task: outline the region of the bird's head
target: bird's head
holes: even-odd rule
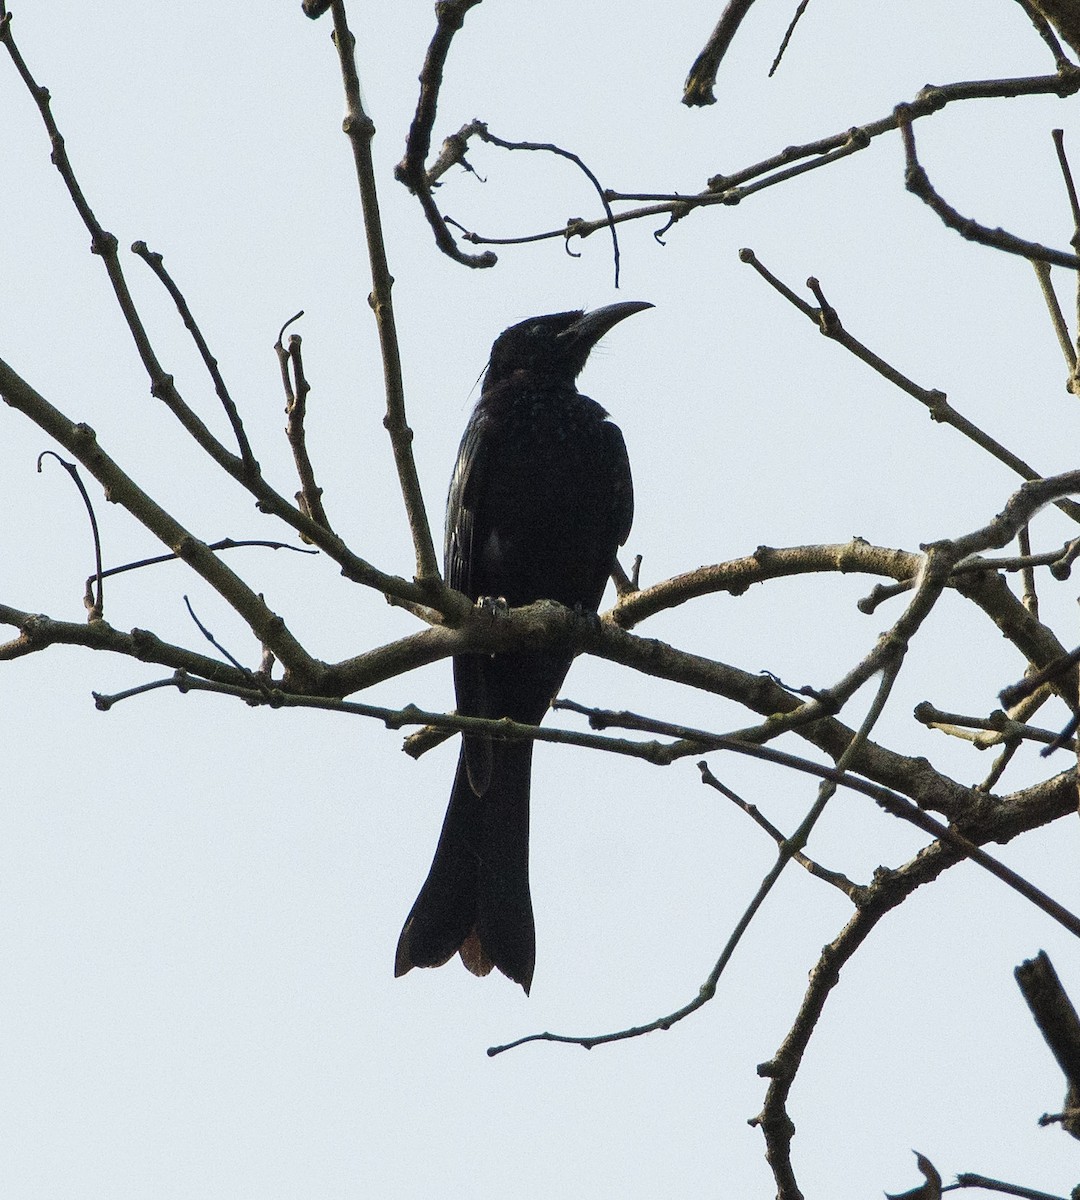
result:
[[[505,330],[494,342],[488,364],[484,385],[485,390],[516,377],[532,377],[547,383],[572,384],[584,366],[592,349],[611,328],[626,317],[654,306],[647,302],[629,301],[609,305],[587,313],[581,310],[539,316],[519,323]]]

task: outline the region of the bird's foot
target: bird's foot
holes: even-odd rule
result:
[[[480,596],[475,602],[475,607],[486,611],[493,620],[508,613],[510,607],[505,597]]]
[[[572,609],[581,622],[575,637],[579,649],[587,649],[599,638],[602,628],[602,622],[598,613],[594,610],[577,602]]]

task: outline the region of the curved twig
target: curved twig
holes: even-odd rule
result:
[[[933,187],[925,170],[917,159],[914,133],[907,104],[897,105],[897,120],[904,142],[906,158],[905,183],[906,189],[917,196],[935,212],[946,226],[961,234],[966,239],[1034,261],[1040,261],[1080,271],[1080,256],[1067,253],[1023,239],[1001,228],[991,229],[961,214],[944,200]]]
[[[612,237],[614,269],[614,287],[619,288],[620,268],[620,254],[615,219],[606,192],[595,175],[579,156],[552,143],[542,143],[525,141],[511,142],[492,134],[485,123],[476,121],[474,125],[476,134],[484,141],[507,150],[520,150],[552,153],[574,163],[589,180],[598,194],[606,216],[606,224]],[[568,241],[573,236],[588,236],[577,232],[578,221],[568,222],[564,235]]]
[[[88,579],[84,592],[84,602],[88,612],[88,620],[97,620],[103,617],[103,579],[105,574],[102,569],[101,543],[96,515],[88,493],[83,483],[76,464],[65,460],[53,450],[46,450],[39,455],[37,461],[37,472],[41,472],[43,459],[48,456],[54,458],[66,470],[78,489],[88,513],[92,533],[95,561],[95,575]]]

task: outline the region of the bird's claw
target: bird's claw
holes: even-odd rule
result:
[[[585,637],[579,639],[583,643],[590,643],[599,636],[602,630],[602,622],[598,612],[578,602],[573,607],[574,613],[584,624]]]
[[[492,619],[506,614],[509,610],[509,605],[507,601],[504,597],[481,596],[475,602],[475,607],[486,611]]]

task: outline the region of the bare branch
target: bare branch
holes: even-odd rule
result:
[[[295,317],[283,327],[275,344],[275,351],[279,361],[286,398],[286,435],[293,454],[301,489],[296,496],[297,504],[303,512],[319,525],[333,532],[322,502],[322,490],[316,483],[314,469],[307,449],[305,425],[307,397],[311,389],[303,370],[300,335],[291,335],[287,350],[282,343],[285,328],[299,317]]]
[[[372,157],[374,125],[363,106],[354,53],[355,38],[349,30],[343,0],[333,0],[334,42],[337,49],[348,110],[342,125],[351,145],[358,180],[372,284],[369,302],[375,315],[382,355],[386,401],[385,425],[389,434],[414,546],[416,562],[416,580],[421,602],[440,607],[449,600],[441,577],[412,451],[413,432],[407,424],[399,348],[392,299],[393,279],[388,266]]]
[[[711,34],[705,46],[694,61],[684,85],[683,103],[689,106],[703,106],[715,103],[713,89],[720,64],[742,21],[755,0],[728,0],[721,18]]]
[[[442,0],[436,7],[437,26],[427,51],[420,76],[421,89],[407,139],[404,157],[395,169],[395,177],[417,196],[434,235],[437,246],[445,254],[463,265],[476,268],[487,268],[495,265],[498,257],[490,251],[479,255],[470,255],[463,252],[448,231],[447,225],[433,197],[432,190],[438,172],[428,172],[426,167],[446,59],[454,36],[463,27],[465,14],[481,0]],[[443,147],[445,154],[451,142],[448,138]]]
[[[12,37],[8,13],[0,19],[0,38],[36,103],[53,145],[53,159],[83,220],[91,234],[93,252],[103,257],[115,294],[151,382],[151,393],[164,401],[192,437],[217,464],[255,496],[260,510],[285,521],[340,564],[346,577],[410,605],[429,603],[447,616],[461,611],[462,604],[441,584],[411,454],[411,433],[404,421],[399,360],[389,300],[390,280],[382,247],[370,160],[370,137],[365,150],[352,140],[358,163],[366,162],[368,187],[362,185],[361,192],[375,208],[367,225],[370,245],[374,241],[373,276],[377,281],[374,306],[384,348],[384,365],[387,375],[388,407],[387,421],[409,510],[421,568],[415,583],[382,572],[353,553],[340,539],[301,512],[266,483],[254,464],[228,451],[181,398],[172,379],[158,361],[124,279],[117,252],[117,240],[100,226],[81,190],[51,112],[49,91],[35,83]],[[355,94],[359,125],[368,120],[359,106],[359,88],[353,64],[350,76],[346,67],[347,93]],[[434,594],[429,579],[435,578]]]
[[[830,952],[848,931],[867,922],[849,953],[853,953],[877,921],[915,889],[966,857],[979,864],[1079,938],[1080,919],[1026,880],[990,856],[952,826],[945,826],[902,797],[852,776],[843,769],[823,766],[770,748],[717,738],[717,747],[794,768],[827,781],[872,796],[885,811],[904,818],[939,839],[898,872],[879,870],[873,883],[859,892],[859,908],[833,946],[824,948],[822,963],[833,957]],[[649,1023],[611,1033],[596,1035],[531,1034],[488,1050],[489,1057],[537,1040],[577,1045],[587,1049],[669,1028],[696,1011],[715,996],[715,985],[737,943],[784,864],[801,847],[831,792],[823,792],[780,856],[732,934],[718,962],[696,996],[684,1006]],[[1031,804],[1040,825],[1059,818],[1073,807],[1074,772],[1068,772],[1052,781],[1057,785],[1048,796],[1048,785],[1041,784],[1014,797],[999,816],[994,833],[984,837],[981,825],[972,825],[972,833],[980,842],[1005,840],[1022,831],[1014,828],[1004,837],[1002,828],[1011,828],[1016,820],[1017,798],[1024,795],[1023,806],[1029,818]],[[824,988],[815,995],[816,1010],[804,1033],[807,1041],[828,993],[839,979],[838,961]],[[779,1077],[778,1056],[758,1069],[760,1074]],[[820,967],[811,975],[811,990],[821,986]],[[785,1099],[798,1064],[794,1064],[783,1094]],[[926,862],[932,864],[931,874],[926,874]],[[887,688],[878,691],[881,703]],[[800,1025],[798,1017],[789,1039]]]
[[[720,781],[712,772],[705,761],[700,761],[698,765],[703,783],[713,788],[732,801],[757,824],[781,847],[785,841],[784,836],[764,815],[756,806],[748,802]],[[841,873],[826,868],[799,850],[793,856],[793,860],[815,877],[821,879],[854,900],[861,888]]]
[[[52,645],[70,645],[117,654],[166,667],[191,672],[210,680],[237,685],[246,684],[247,676],[239,674],[231,667],[215,659],[166,642],[148,630],[136,629],[126,633],[112,628],[104,619],[91,622],[65,622],[0,604],[0,624],[16,627],[20,631],[18,637],[0,645],[0,662],[14,660],[42,650]]]
[[[1044,478],[1041,474],[959,413],[949,403],[945,393],[937,389],[922,388],[873,352],[844,329],[836,310],[830,307],[826,310],[811,306],[801,299],[766,268],[751,249],[745,248],[739,251],[741,261],[753,266],[757,273],[805,316],[816,323],[823,335],[837,342],[892,383],[925,406],[933,420],[950,425],[1029,482]],[[1080,522],[1080,506],[1072,501],[1059,498],[1054,503],[1073,520]],[[820,288],[818,281],[813,279],[814,286]]]
[[[92,429],[84,424],[76,425],[39,395],[6,364],[0,360],[0,398],[28,416],[79,461],[97,479],[110,499],[120,504],[219,592],[247,623],[260,643],[271,646],[286,668],[302,679],[319,675],[319,665],[286,628],[284,621],[205,544],[196,538],[134,482],[101,448]]]
[[[1049,745],[1057,741],[1058,734],[1052,730],[1041,729],[1013,719],[1002,710],[995,710],[989,717],[983,718],[939,710],[927,700],[917,705],[913,711],[914,718],[927,726],[968,740],[978,749],[983,750],[1004,742],[1027,740]]]
[[[562,157],[575,164],[588,179],[598,194],[606,216],[605,224],[609,228],[612,240],[614,268],[614,287],[619,288],[620,268],[620,253],[614,215],[611,209],[607,194],[595,175],[579,156],[554,144],[525,141],[511,142],[490,133],[486,124],[475,120],[471,128],[483,141],[508,150],[519,150],[550,153]],[[567,241],[575,235],[576,220],[567,224],[565,235]],[[476,240],[476,235],[466,234],[466,240]]]
[[[94,550],[95,564],[95,575],[88,579],[84,592],[84,603],[88,611],[88,621],[99,620],[103,615],[103,577],[100,535],[95,512],[91,501],[77,468],[76,464],[66,461],[53,451],[44,451],[37,459],[37,471],[41,473],[42,461],[46,456],[54,458],[68,473],[74,482],[82,498],[90,520]]]
[[[212,434],[206,425],[182,399],[171,376],[164,369],[158,359],[130,292],[119,258],[117,238],[102,227],[90,206],[75,175],[65,144],[51,111],[51,98],[48,88],[37,84],[16,45],[11,30],[10,15],[5,14],[0,23],[0,37],[38,108],[52,145],[52,161],[57,168],[72,200],[91,237],[91,252],[102,257],[117,302],[151,383],[151,394],[164,402],[188,432],[215,460],[235,477],[241,479],[258,465],[251,460],[242,460],[231,454]]]
[[[245,472],[256,475],[259,469],[236,406],[222,377],[217,360],[212,354],[197,324],[184,296],[164,266],[162,254],[150,251],[144,240],[133,243],[131,250],[145,261],[169,293],[203,360],[236,438]]]
[[[801,145],[789,146],[766,159],[732,173],[716,174],[708,180],[704,190],[660,193],[629,192],[609,190],[604,194],[611,203],[649,201],[644,206],[613,214],[613,224],[662,217],[668,218],[664,229],[698,209],[738,204],[748,197],[811,170],[815,170],[868,147],[873,140],[900,127],[897,108],[886,116]],[[1067,62],[1053,75],[959,82],[943,85],[926,85],[906,106],[906,118],[912,121],[933,115],[949,104],[983,99],[1043,95],[1071,96],[1080,90],[1080,69]],[[513,238],[491,238],[472,233],[467,239],[475,244],[521,244],[574,236],[584,238],[610,224],[605,220],[587,221],[575,218],[558,228]],[[444,145],[454,144],[447,161],[463,161],[464,143],[477,123],[473,121]]]
[[[758,1073],[770,1080],[763,1109],[754,1120],[765,1136],[768,1157],[782,1196],[799,1195],[789,1156],[795,1127],[787,1112],[787,1100],[809,1042],[828,998],[840,979],[842,969],[882,919],[919,887],[932,882],[964,856],[959,847],[938,840],[897,870],[879,869],[860,907],[834,941],[825,947],[810,977],[809,984],[793,1024],[773,1057],[758,1067]],[[1048,822],[1075,808],[1075,778],[1071,771],[1002,800],[996,812],[974,822],[963,821],[960,826],[981,843],[1007,841],[1018,833],[1015,822],[1021,808],[1030,816],[1033,805]]]
[[[1080,257],[1050,248],[1018,237],[1001,228],[991,229],[961,214],[947,203],[934,189],[925,170],[918,161],[913,129],[907,105],[897,106],[898,123],[903,137],[906,155],[905,186],[937,214],[945,225],[959,233],[966,239],[1032,260],[1038,260],[1072,269],[1080,269]]]
[[[1015,969],[1015,977],[1039,1030],[1065,1076],[1068,1087],[1065,1102],[1065,1109],[1080,1108],[1080,1019],[1046,952],[1041,950],[1034,959],[1026,960]],[[1074,1115],[1062,1119],[1062,1125],[1073,1137],[1080,1138],[1080,1120]]]

